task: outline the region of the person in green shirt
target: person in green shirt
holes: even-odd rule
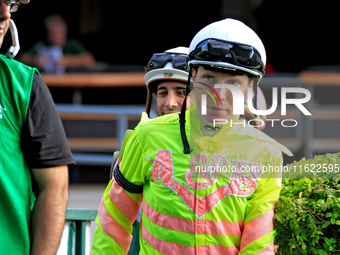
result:
[[[64,225],[68,194],[68,166],[75,163],[70,150],[61,121],[47,86],[36,69],[25,65],[13,59],[15,54],[10,54],[8,59],[5,55],[0,55],[0,123],[1,127],[0,146],[0,192],[1,196],[0,203],[0,254],[31,255],[43,254],[48,255],[56,255]],[[27,0],[18,1],[0,1],[0,47],[3,43],[4,37],[11,25],[12,38],[15,34],[14,23],[11,19],[11,13],[17,10],[19,3],[27,3]]]
[[[69,67],[81,67],[94,65],[96,61],[93,55],[88,51],[86,49],[80,41],[68,38],[68,29],[65,20],[59,15],[51,15],[45,18],[44,22],[46,30],[46,39],[38,42],[26,52],[23,53],[20,57],[20,61],[28,65],[34,66],[45,72],[57,72]]]

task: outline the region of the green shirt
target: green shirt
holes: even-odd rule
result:
[[[33,208],[35,197],[32,190],[30,172],[21,149],[21,131],[25,121],[29,104],[31,90],[33,78],[36,69],[27,66],[14,60],[10,60],[0,54],[0,124],[1,128],[0,143],[0,150],[1,154],[0,161],[0,192],[1,196],[0,205],[0,254],[29,254],[30,250],[30,242],[29,233],[31,221],[31,212]]]

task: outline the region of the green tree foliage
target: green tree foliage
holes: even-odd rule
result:
[[[282,188],[279,201],[275,205],[275,214],[274,225],[277,232],[275,243],[277,250],[277,254],[297,255],[302,254],[308,254],[331,255],[340,254],[340,171],[336,171],[340,163],[340,153],[317,156],[309,160],[303,159],[288,166],[291,169],[302,169],[302,171],[296,171],[293,176],[292,173],[283,173]],[[321,172],[310,171],[311,168],[317,169],[320,165]]]

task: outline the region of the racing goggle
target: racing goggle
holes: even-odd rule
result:
[[[259,52],[253,47],[249,45],[241,44],[213,39],[208,39],[201,42],[196,48],[196,49],[189,54],[189,60],[199,60],[215,62],[225,62],[238,65],[239,66],[251,69],[264,69],[264,64],[261,59]]]
[[[172,63],[173,68],[185,71],[187,71],[187,67],[186,63],[187,59],[187,55],[186,54],[166,53],[155,53],[157,54],[153,54],[145,70],[146,73],[154,69],[156,69],[163,68],[170,60]]]

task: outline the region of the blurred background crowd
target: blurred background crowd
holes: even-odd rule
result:
[[[267,50],[267,61],[266,75],[288,74],[295,78],[303,70],[340,71],[340,52],[337,46],[337,26],[339,22],[337,8],[326,1],[312,2],[304,0],[295,1],[250,0],[178,1],[125,1],[79,0],[56,2],[48,2],[40,0],[35,0],[12,15],[18,29],[21,49],[16,59],[37,68],[43,73],[54,73],[60,75],[67,73],[83,73],[144,72],[144,68],[153,53],[160,52],[179,46],[188,46],[194,35],[203,27],[215,21],[229,17],[240,20],[255,30],[262,40]],[[112,88],[81,88],[81,99],[78,103],[92,105],[145,105],[146,97],[146,88],[142,86],[132,88],[123,86]],[[71,182],[108,182],[108,166],[80,165],[71,169]],[[67,136],[90,131],[96,135],[107,132],[111,134],[113,122],[98,121],[90,125],[84,121],[63,120]],[[66,87],[50,87],[55,103],[74,104],[80,88]],[[332,87],[328,92],[315,90],[315,94],[319,96],[318,100],[329,103],[331,98],[336,104],[340,87]],[[288,159],[287,163],[304,156],[302,147],[295,150],[295,158]],[[2,55],[11,43],[8,37],[1,50]],[[331,136],[336,132],[337,126],[326,132]],[[131,128],[139,121],[135,120],[127,126]],[[106,149],[105,153],[112,155],[112,151]],[[267,97],[267,103],[271,105],[271,99]],[[100,175],[100,167],[104,168]],[[93,153],[102,153],[100,150]]]
[[[293,1],[248,0],[180,1],[176,0],[163,2],[155,1],[128,1],[76,0],[69,2],[47,3],[41,0],[36,0],[23,7],[25,11],[14,13],[13,18],[17,24],[20,36],[21,46],[19,57],[37,43],[47,39],[44,19],[51,14],[58,14],[65,19],[68,29],[68,39],[78,39],[98,62],[114,65],[145,65],[152,54],[158,52],[181,45],[188,46],[193,36],[202,28],[209,23],[228,17],[239,19],[256,31],[264,43],[266,48],[269,61],[276,70],[282,72],[298,72],[312,65],[337,65],[340,55],[336,45],[336,35],[338,19],[338,11],[334,4],[328,4],[327,1],[312,2],[304,0]]]

